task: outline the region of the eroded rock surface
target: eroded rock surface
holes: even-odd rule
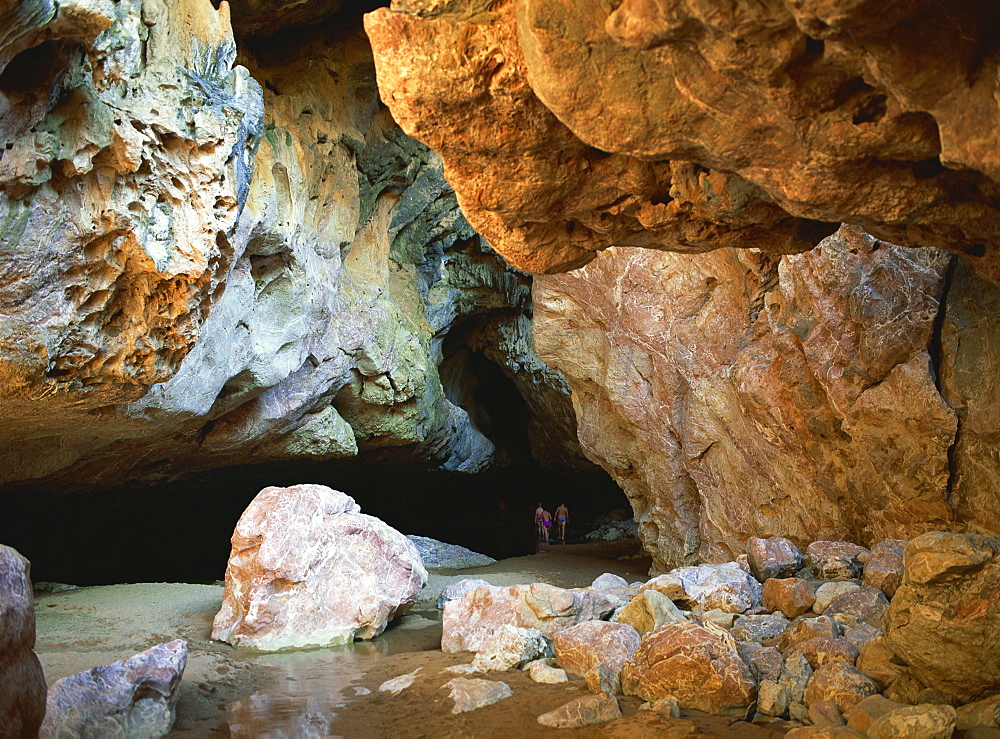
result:
[[[449,175],[474,223],[514,263],[537,272],[568,269],[585,262],[597,248],[627,244],[687,251],[737,245],[789,251],[806,248],[826,235],[831,223],[852,222],[883,239],[912,246],[931,244],[992,258],[1000,239],[1000,161],[996,154],[998,109],[991,88],[998,69],[988,41],[993,16],[986,6],[964,7],[942,24],[939,4],[914,0],[885,9],[865,3],[731,3],[725,6],[629,0],[619,4],[511,0],[499,3],[398,3],[367,15],[366,28],[373,41],[380,85],[394,114],[407,131],[443,153]]]
[[[381,634],[391,619],[409,609],[428,577],[415,547],[405,536],[376,518],[362,514],[352,497],[319,485],[299,485],[288,488],[269,487],[261,491],[242,515],[232,537],[232,550],[226,572],[222,607],[214,621],[212,638],[238,646],[268,651],[349,643],[356,639],[370,639]]]
[[[535,339],[541,357],[565,372],[573,387],[582,447],[618,481],[632,502],[641,537],[661,571],[696,560],[732,560],[750,536],[784,535],[802,547],[821,539],[874,545],[888,537],[907,539],[929,530],[968,526],[983,531],[1000,531],[1000,515],[994,494],[1000,461],[986,440],[994,432],[996,396],[988,357],[998,356],[1000,334],[981,313],[998,301],[997,290],[974,276],[968,259],[949,257],[936,250],[895,248],[846,227],[809,253],[778,258],[747,250],[722,250],[694,257],[643,250],[611,248],[577,272],[535,279]],[[861,575],[860,560],[837,572]]]

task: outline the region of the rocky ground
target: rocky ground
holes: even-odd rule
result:
[[[439,652],[441,627],[435,602],[444,586],[468,577],[481,578],[497,586],[540,581],[566,587],[587,585],[603,572],[613,572],[630,580],[644,579],[650,560],[637,555],[639,544],[634,540],[549,547],[548,551],[467,570],[434,569],[411,614],[377,640],[345,647],[277,655],[246,653],[210,640],[212,621],[222,602],[222,586],[169,583],[124,584],[36,594],[37,650],[48,683],[93,667],[127,658],[151,646],[180,637],[189,641],[189,655],[178,702],[174,735],[203,736],[227,730],[236,735],[259,735],[265,724],[277,730],[283,722],[306,720],[308,700],[301,695],[301,714],[287,684],[322,682],[326,705],[337,708],[331,733],[353,736],[389,733],[410,721],[417,704],[427,713],[418,732],[434,735],[456,731],[462,734],[501,719],[519,734],[540,729],[536,722],[536,700],[557,705],[566,688],[534,683],[519,672],[510,683],[519,699],[458,718],[450,715],[450,701],[434,703],[435,684],[455,676],[439,671],[446,666],[468,661],[468,655],[450,655]],[[381,695],[352,697],[355,686],[376,689],[384,680],[422,667],[429,679],[417,685],[414,694],[393,700]],[[286,704],[272,712],[274,696]]]

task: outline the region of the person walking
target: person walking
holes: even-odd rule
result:
[[[553,518],[551,513],[543,509],[542,514],[542,530],[544,534],[544,541],[549,544],[550,538],[550,529],[553,524]]]
[[[566,524],[568,523],[569,515],[568,509],[564,503],[560,503],[555,512],[555,514],[557,525],[557,535],[559,540],[565,541]]]
[[[536,524],[538,539],[540,542],[543,538],[547,538],[547,531],[543,524],[543,515],[545,511],[540,501],[534,513],[534,519]]]

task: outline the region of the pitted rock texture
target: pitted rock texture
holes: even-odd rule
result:
[[[34,651],[36,622],[29,562],[11,547],[0,545],[0,717],[5,735],[16,737],[27,737],[36,735],[43,719],[46,701],[46,681],[38,658]]]
[[[181,473],[229,464],[291,460],[318,461],[362,455],[468,473],[510,460],[482,431],[468,361],[473,354],[499,365],[526,400],[533,457],[548,467],[589,467],[577,444],[568,386],[559,373],[543,365],[532,350],[529,277],[508,268],[462,217],[437,155],[402,133],[378,98],[370,48],[356,17],[264,40],[253,16],[272,24],[319,20],[335,3],[313,2],[275,14],[269,0],[234,4],[239,47],[234,44],[227,3],[216,10],[209,1],[84,3],[24,3],[0,49],[3,150],[0,167],[0,359],[6,368],[0,381],[0,483],[71,489],[170,479]]]
[[[993,259],[1000,241],[1000,158],[996,153],[998,111],[991,80],[997,75],[997,60],[989,49],[993,12],[983,5],[945,11],[937,2],[914,0],[887,8],[860,2],[734,2],[727,5],[636,0],[619,3],[512,0],[493,4],[397,2],[366,16],[384,98],[406,130],[442,153],[451,179],[474,223],[513,263],[535,271],[565,270],[585,262],[594,250],[611,245],[655,246],[679,251],[738,245],[783,250],[807,248],[829,233],[830,223],[851,222],[886,240],[910,246],[935,245]]]
[[[899,678],[898,672],[911,676],[927,687],[937,689],[964,702],[980,699],[1000,691],[1000,540],[972,534],[961,535],[937,532],[923,535],[909,542],[905,551],[903,581],[892,600],[885,616],[885,634],[881,641],[887,651],[884,659],[897,675],[883,674],[882,682],[892,682]]]
[[[125,660],[99,667],[58,680],[49,690],[45,719],[41,731],[41,736],[115,736],[156,737],[168,735],[174,723],[180,684],[187,661],[187,642],[179,639],[152,648]]]
[[[415,547],[405,536],[376,518],[362,514],[352,497],[320,485],[299,485],[288,488],[269,487],[259,493],[241,516],[232,538],[232,550],[226,572],[222,607],[214,621],[211,638],[238,646],[265,651],[349,643],[356,639],[370,639],[381,634],[391,619],[409,609],[428,577]]]
[[[636,695],[650,702],[671,695],[677,698],[682,708],[700,710],[711,713],[743,718],[757,697],[756,683],[749,669],[740,658],[733,638],[723,629],[712,624],[680,623],[663,626],[647,635],[623,670],[622,679],[623,690],[626,695]]]
[[[987,441],[996,431],[1000,402],[991,362],[1000,354],[1000,330],[984,317],[1000,302],[998,290],[974,275],[969,260],[932,250],[890,246],[847,227],[809,253],[779,258],[748,250],[721,250],[695,257],[614,247],[577,272],[535,278],[535,343],[541,358],[564,371],[572,385],[583,449],[617,480],[631,500],[642,540],[661,572],[684,563],[733,560],[749,537],[786,536],[802,548],[814,541],[840,539],[870,546],[888,537],[907,539],[929,530],[959,528],[1000,532],[1000,512],[995,493],[1000,474],[1000,459]]]
[[[613,611],[613,606],[596,592],[568,590],[543,583],[534,583],[509,586],[489,586],[481,587],[445,604],[442,619],[442,650],[446,652],[479,651],[499,629],[507,625],[537,630],[547,637],[552,637],[555,633],[584,621],[599,620]]]

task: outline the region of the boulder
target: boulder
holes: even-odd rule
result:
[[[761,599],[762,585],[734,561],[720,564],[704,564],[696,566],[677,568],[666,574],[652,579],[643,586],[642,591],[651,589],[660,591],[675,601],[680,601],[682,607],[697,608],[708,610],[715,608],[732,613],[742,613],[758,605]]]
[[[924,686],[941,689],[966,703],[1000,692],[1000,540],[979,535],[931,532],[912,539],[905,549],[903,580],[885,616],[884,644]]]
[[[798,643],[814,638],[839,638],[840,634],[839,628],[833,620],[825,615],[813,618],[805,618],[793,623],[781,634],[777,646],[783,653],[793,649]]]
[[[45,717],[40,733],[44,736],[101,736],[158,737],[169,733],[175,721],[175,709],[179,694],[178,690],[187,660],[187,641],[178,639],[149,649],[128,659],[63,678],[55,682],[49,690]]]
[[[569,673],[581,676],[600,663],[604,663],[612,670],[617,681],[624,665],[633,655],[641,642],[641,637],[635,629],[627,624],[601,621],[592,621],[582,623],[556,633],[553,637],[554,650],[559,665]]]
[[[997,717],[1000,712],[1000,694],[957,707],[957,723],[956,728],[963,731],[978,726],[997,728],[999,723]]]
[[[575,699],[552,711],[538,717],[537,722],[542,725],[553,728],[575,728],[612,721],[622,716],[617,700],[614,696],[603,693],[583,697]]]
[[[904,552],[908,541],[893,539],[886,539],[873,547],[864,567],[863,582],[864,586],[880,588],[887,598],[892,598],[902,581],[904,562]]]
[[[803,702],[808,685],[814,672],[806,657],[798,652],[794,652],[785,659],[778,683],[787,689],[790,702]]]
[[[446,603],[460,598],[467,593],[471,592],[481,587],[489,587],[490,583],[485,580],[479,579],[468,578],[449,584],[443,588],[438,598],[437,605],[438,609],[443,609]]]
[[[709,622],[726,629],[731,629],[737,614],[728,612],[718,609],[712,609],[697,616],[698,620],[705,622]]]
[[[541,659],[533,661],[527,665],[529,676],[534,682],[546,684],[554,684],[568,681],[568,676],[565,670],[549,665],[546,660]]]
[[[12,548],[0,544],[0,727],[12,737],[35,736],[42,722],[46,703],[46,684],[41,665],[34,651],[35,639],[35,614],[33,593],[30,577],[30,562]]]
[[[511,688],[505,682],[474,678],[460,678],[452,678],[441,687],[450,689],[449,695],[454,703],[451,713],[456,714],[467,712],[496,703],[513,695]]]
[[[613,604],[616,608],[624,606],[638,593],[641,584],[630,584],[622,577],[609,573],[604,573],[593,581],[590,588],[604,597]]]
[[[808,716],[810,721],[813,725],[818,727],[825,726],[844,726],[845,722],[840,710],[836,703],[829,701],[819,701],[808,706]]]
[[[408,539],[415,545],[425,568],[449,568],[456,569],[485,566],[494,563],[495,559],[458,545],[450,544],[426,537],[414,535],[406,535]]]
[[[676,719],[680,718],[680,705],[678,700],[673,696],[667,696],[652,702],[648,702],[640,706],[640,709],[647,710],[651,710],[661,714],[666,717]]]
[[[787,715],[791,702],[791,695],[788,687],[771,680],[766,679],[759,682],[757,711],[762,714],[774,717],[781,717]]]
[[[605,573],[595,578],[591,585],[591,589],[601,592],[609,590],[615,590],[629,587],[628,581],[624,578],[618,575],[611,573]]]
[[[613,606],[602,596],[590,590],[573,591],[541,583],[508,586],[489,586],[481,587],[445,605],[442,620],[442,650],[446,652],[478,651],[503,624],[535,629],[550,638],[558,632],[586,621],[599,620],[613,611]]]
[[[814,638],[798,643],[795,648],[805,656],[814,670],[826,664],[837,663],[845,663],[854,665],[859,655],[858,649],[852,644],[844,639]]]
[[[775,578],[787,578],[792,576],[802,567],[803,557],[802,552],[789,540],[783,537],[771,537],[766,539],[751,537],[747,542],[747,558],[751,573],[761,582]]]
[[[821,584],[815,591],[815,601],[812,608],[815,613],[819,614],[823,614],[830,603],[838,597],[860,587],[856,583],[848,581],[835,581]]]
[[[922,704],[902,707],[887,713],[872,721],[867,733],[869,739],[896,739],[900,737],[920,737],[920,739],[950,739],[956,727],[957,717],[955,708],[949,705]]]
[[[614,621],[629,625],[642,635],[660,626],[670,623],[686,621],[686,618],[669,597],[656,590],[646,590],[630,600],[615,616]],[[606,598],[610,594],[603,593]]]
[[[862,623],[845,631],[842,637],[851,643],[860,650],[864,645],[876,637],[882,634],[881,629],[876,628],[866,623]]]
[[[734,639],[741,641],[752,641],[760,643],[765,643],[773,640],[783,633],[789,625],[789,620],[779,613],[747,616],[740,615],[736,617],[731,632]]]
[[[844,663],[829,663],[815,670],[806,688],[805,701],[808,705],[820,701],[833,701],[842,711],[846,711],[865,698],[877,693],[878,689],[874,682],[852,665]]]
[[[759,682],[763,680],[778,681],[782,672],[784,660],[780,652],[774,647],[762,645],[756,642],[742,641],[737,641],[737,650],[741,658],[750,669],[755,679]]]
[[[646,635],[641,644],[623,670],[622,684],[625,695],[636,695],[650,702],[673,694],[683,708],[700,710],[710,713],[744,718],[757,696],[756,684],[749,669],[740,658],[733,638],[727,631],[712,624],[690,622],[665,625]]]
[[[869,550],[853,543],[840,541],[817,541],[810,544],[807,548],[804,560],[805,566],[813,570],[818,578],[826,580],[843,580],[858,579],[862,577],[864,564],[869,554]]]
[[[788,618],[795,618],[803,614],[812,608],[816,599],[816,589],[812,583],[793,577],[777,579],[769,579],[764,582],[762,596],[762,605],[771,612],[778,611]]]
[[[243,513],[232,536],[232,550],[226,572],[222,607],[214,621],[211,638],[238,646],[268,651],[349,643],[356,639],[370,639],[381,634],[391,619],[409,609],[428,577],[416,548],[406,537],[377,518],[364,515],[351,497],[321,485],[304,484],[286,488],[271,487],[261,490]]]
[[[881,695],[876,694],[865,698],[846,711],[844,717],[849,727],[864,734],[868,733],[871,723],[883,715],[902,707],[900,703],[890,700]]]
[[[620,671],[615,670],[605,663],[602,662],[597,664],[586,672],[583,676],[590,691],[597,694],[604,693],[611,695],[616,695],[620,690]]]
[[[896,662],[894,653],[886,646],[884,635],[879,635],[867,641],[859,650],[859,656],[856,662],[858,668],[877,683],[883,691],[888,688],[901,677],[907,674],[904,666]]]
[[[473,667],[483,672],[494,671],[502,671],[515,668],[544,656],[549,649],[548,642],[537,629],[519,627],[504,623],[488,638],[476,652]]]
[[[866,623],[877,628],[882,625],[883,618],[889,607],[889,602],[883,592],[878,588],[864,586],[839,595],[830,602],[824,611],[824,615],[828,615],[835,618],[840,614],[852,617],[860,623]]]

